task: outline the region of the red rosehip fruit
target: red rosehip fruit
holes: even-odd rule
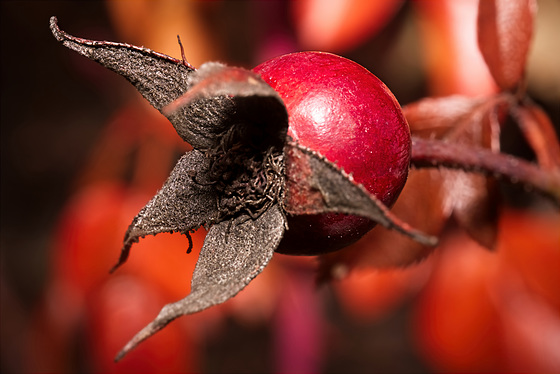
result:
[[[361,184],[388,207],[395,202],[407,179],[411,150],[410,130],[398,102],[388,88],[375,76],[357,63],[333,54],[320,52],[300,52],[281,56],[267,61],[253,69],[257,73],[280,94],[284,101],[289,115],[288,135],[300,144],[318,152],[353,176],[355,181]],[[333,213],[317,215],[293,216],[288,217],[288,229],[277,251],[281,253],[310,255],[334,251],[353,243],[375,226],[374,222],[361,217]]]

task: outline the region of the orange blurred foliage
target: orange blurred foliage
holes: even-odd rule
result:
[[[327,51],[335,53],[339,53],[349,50],[358,46],[384,27],[403,4],[402,0],[373,1],[369,0],[330,0],[327,7],[322,0],[298,0],[292,2],[292,12],[299,43],[303,49]]]
[[[437,265],[416,306],[415,329],[419,349],[438,370],[457,372],[474,371],[515,372],[555,372],[560,370],[560,313],[558,307],[560,278],[558,272],[560,261],[560,214],[533,214],[526,212],[507,211],[501,217],[498,247],[495,253],[491,253],[463,235],[457,235],[444,242],[437,256]]]

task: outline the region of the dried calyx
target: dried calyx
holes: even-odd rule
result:
[[[213,186],[219,196],[218,205],[219,220],[224,220],[242,212],[255,219],[274,203],[279,201],[283,190],[283,150],[288,124],[286,111],[277,94],[245,69],[231,68],[219,63],[207,63],[190,75],[189,82],[192,88],[161,110],[170,117],[178,116],[189,117],[200,122],[199,127],[204,129],[205,144],[197,147],[209,161],[205,182],[198,181],[197,176],[193,175],[194,182]],[[191,125],[180,129],[186,133],[190,131]]]

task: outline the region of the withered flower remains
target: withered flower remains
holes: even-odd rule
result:
[[[265,268],[283,237],[289,214],[316,214],[333,212],[357,215],[370,219],[388,228],[397,230],[424,244],[433,245],[436,240],[412,229],[390,214],[386,207],[334,164],[315,152],[299,145],[287,136],[288,116],[284,103],[276,91],[253,72],[216,63],[207,63],[196,69],[186,62],[146,49],[126,44],[88,40],[71,36],[58,28],[56,17],[51,17],[50,26],[55,38],[65,46],[124,76],[157,109],[168,118],[181,138],[194,148],[180,159],[162,188],[134,218],[126,233],[120,257],[112,272],[126,261],[132,245],[144,236],[167,232],[178,232],[186,235],[191,246],[190,233],[202,226],[209,229],[192,278],[190,295],[181,300],[165,306],[156,318],[136,335],[117,356],[117,361],[138,344],[180,316],[197,312],[232,298]],[[307,204],[295,206],[289,202],[290,188],[311,192],[315,198]]]

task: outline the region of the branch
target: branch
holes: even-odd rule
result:
[[[546,171],[535,164],[506,154],[493,152],[487,149],[437,140],[412,137],[412,157],[411,162],[412,166],[420,168],[427,167],[439,167],[439,166],[492,175],[496,177],[506,179],[513,183],[521,183],[529,187],[537,189],[553,199],[560,205],[560,170]]]

